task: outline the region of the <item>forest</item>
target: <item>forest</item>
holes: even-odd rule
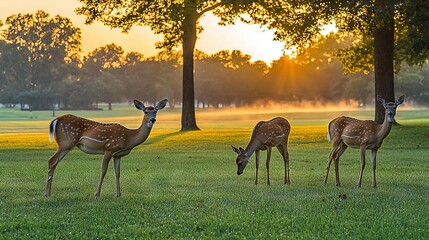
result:
[[[21,109],[40,110],[56,108],[63,109],[98,109],[98,103],[108,103],[111,110],[112,103],[130,102],[136,98],[152,104],[162,98],[169,98],[171,107],[181,106],[182,84],[181,80],[183,60],[181,51],[176,49],[160,51],[156,56],[145,56],[138,52],[125,53],[122,47],[113,43],[97,48],[83,57],[81,47],[81,33],[79,28],[74,27],[70,19],[59,16],[52,17],[44,11],[39,11],[34,14],[18,14],[8,17],[4,23],[0,22],[0,105],[7,107],[21,107]],[[278,104],[292,104],[296,106],[309,103],[318,106],[328,103],[337,103],[341,101],[350,101],[357,107],[364,107],[374,99],[374,76],[373,69],[369,68],[350,70],[344,62],[342,48],[353,45],[355,40],[352,35],[344,35],[331,33],[319,39],[298,56],[284,56],[268,65],[261,61],[251,62],[251,56],[238,50],[223,50],[211,55],[197,50],[194,55],[195,67],[195,105],[200,108]],[[429,105],[429,65],[427,61],[423,64],[412,67],[404,63],[396,67],[395,82],[395,94],[406,94],[408,104],[419,105]]]

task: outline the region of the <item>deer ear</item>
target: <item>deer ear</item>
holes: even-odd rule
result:
[[[386,102],[381,96],[377,95],[377,99],[384,107],[386,103]]]
[[[155,108],[156,110],[160,110],[164,108],[166,105],[168,101],[169,100],[165,99],[161,101],[160,101]]]
[[[405,94],[401,96],[398,98],[398,101],[397,99],[395,103],[397,106],[403,103],[405,99]]]
[[[246,154],[246,151],[241,147],[239,147],[240,153],[245,154]]]
[[[136,99],[134,99],[134,104],[136,108],[140,110],[144,110],[145,107],[143,103],[140,101]]]
[[[237,152],[235,153],[240,154],[240,150],[235,147],[231,145],[232,148],[234,152]]]

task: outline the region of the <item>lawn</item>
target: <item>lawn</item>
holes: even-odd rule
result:
[[[401,126],[395,126],[379,151],[377,170],[377,189],[371,187],[371,165],[369,160],[365,170],[361,189],[357,188],[360,167],[358,150],[348,149],[340,161],[340,173],[341,187],[335,187],[333,167],[327,185],[322,183],[330,148],[326,138],[326,124],[334,117],[342,115],[371,119],[372,110],[311,112],[287,112],[279,110],[199,110],[196,116],[202,131],[190,132],[179,132],[180,115],[178,110],[162,110],[147,142],[135,148],[130,155],[122,159],[121,170],[122,197],[115,198],[115,180],[112,163],[105,178],[100,200],[96,200],[94,196],[101,170],[101,156],[85,154],[77,150],[72,151],[58,166],[53,182],[52,197],[44,197],[47,172],[47,160],[55,152],[56,144],[48,142],[47,128],[53,112],[28,112],[0,109],[0,195],[0,239],[247,239],[429,239],[429,112],[425,110],[399,110],[396,117]],[[245,147],[250,137],[251,130],[257,122],[281,115],[288,119],[292,126],[289,148],[291,161],[291,185],[286,187],[283,183],[284,166],[279,154],[274,151],[271,162],[271,186],[266,185],[266,172],[262,166],[260,170],[260,185],[254,186],[255,169],[253,156],[243,175],[236,176],[235,154],[229,145]],[[138,127],[142,114],[127,106],[117,106],[114,111],[76,112],[80,115],[107,122],[119,122],[131,128]],[[261,167],[266,156],[263,151]]]

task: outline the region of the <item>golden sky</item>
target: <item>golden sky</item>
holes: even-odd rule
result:
[[[9,15],[20,13],[34,13],[38,10],[43,10],[51,15],[52,17],[58,14],[71,19],[75,27],[79,27],[82,31],[82,47],[85,55],[96,48],[109,44],[113,42],[122,47],[126,52],[135,51],[141,52],[147,57],[155,55],[159,50],[155,49],[155,42],[162,40],[162,35],[155,35],[146,27],[133,27],[128,34],[122,33],[120,29],[111,29],[99,23],[95,23],[91,25],[84,25],[85,17],[74,13],[74,9],[81,5],[77,0],[0,0],[0,19],[4,22]],[[216,53],[221,50],[230,50],[237,49],[252,56],[251,61],[261,60],[269,64],[274,60],[279,59],[283,52],[284,43],[272,41],[273,37],[273,32],[266,29],[262,29],[256,25],[247,25],[239,22],[235,25],[231,26],[217,26],[217,18],[210,14],[206,14],[200,22],[204,30],[197,41],[196,48],[203,51],[208,54]]]

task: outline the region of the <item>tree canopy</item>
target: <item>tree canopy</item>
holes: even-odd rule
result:
[[[10,96],[16,100],[29,103],[31,108],[45,108],[52,104],[53,92],[49,85],[53,82],[61,80],[76,67],[79,61],[81,48],[81,42],[80,30],[74,27],[70,19],[59,16],[50,18],[48,14],[43,11],[38,11],[34,14],[16,14],[7,18],[5,24],[5,28],[0,34],[3,39],[1,46],[2,50],[1,63],[3,83],[3,87],[8,93],[20,92],[20,95]],[[47,101],[43,102],[30,101],[35,98],[43,98]]]

